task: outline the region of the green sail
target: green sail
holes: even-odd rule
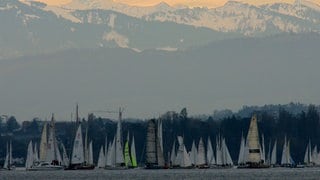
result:
[[[132,165],[129,153],[129,142],[127,141],[126,140],[125,147],[124,157],[125,161],[125,165],[128,167],[132,166]]]
[[[131,153],[132,167],[137,167],[136,155],[135,148],[134,136],[133,135],[131,146]]]

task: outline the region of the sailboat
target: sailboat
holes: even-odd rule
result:
[[[197,149],[195,143],[195,142],[194,140],[192,144],[191,151],[190,150],[189,155],[192,166],[196,166],[197,156],[198,154]]]
[[[116,134],[113,141],[112,146],[108,146],[111,148],[109,150],[108,148],[108,153],[110,153],[107,158],[109,159],[108,163],[106,165],[105,169],[113,170],[116,169],[127,169],[124,158],[124,154],[122,146],[122,129],[121,125],[122,117],[122,108],[119,108],[119,119],[117,125],[117,129]]]
[[[45,161],[39,161],[38,154],[36,146],[33,151],[29,153],[33,153],[32,158],[33,163],[32,163],[31,167],[28,167],[27,170],[34,171],[46,171],[57,170],[61,170],[63,169],[61,157],[59,149],[57,145],[57,141],[55,135],[55,123],[54,116],[52,113],[52,118],[50,123],[49,132],[49,136],[46,145],[45,153],[43,154],[46,154]],[[46,138],[45,134],[43,136]],[[46,133],[46,129],[44,132]],[[32,150],[32,146],[31,144],[31,148]],[[45,141],[44,139],[43,142]],[[29,152],[29,147],[28,150]],[[40,157],[43,158],[45,157]]]
[[[81,124],[79,124],[76,134],[75,139],[73,145],[73,147],[71,159],[69,166],[64,170],[89,170],[94,169],[94,165],[90,164],[87,164],[89,163],[85,161],[84,148],[83,144],[82,133]]]
[[[105,155],[103,150],[103,146],[101,146],[99,153],[98,161],[97,166],[99,168],[104,168],[105,166],[105,161],[106,163],[105,159]]]
[[[128,131],[127,138],[125,143],[124,156],[125,164],[127,168],[133,167],[132,166],[132,161],[130,155],[129,140],[129,133]]]
[[[270,164],[272,167],[276,167],[277,165],[277,139],[274,143],[274,144],[271,155],[271,159]]]
[[[215,167],[216,165],[216,161],[215,159],[213,150],[211,141],[210,137],[208,137],[207,146],[207,165],[210,167]]]
[[[196,167],[201,168],[199,169],[207,168],[209,167],[206,162],[206,157],[204,144],[202,139],[201,137],[199,141],[198,148],[196,162]]]
[[[91,170],[95,168],[96,167],[92,164],[89,164],[89,151],[88,146],[84,147],[83,142],[82,133],[82,129],[81,124],[79,121],[78,108],[78,104],[76,107],[76,123],[78,127],[76,132],[74,141],[73,142],[72,156],[71,157],[69,166],[64,169],[67,170]],[[87,145],[87,132],[85,142]],[[87,155],[85,158],[85,154],[87,154]],[[85,149],[86,147],[86,151],[85,153]]]
[[[128,168],[135,168],[137,167],[136,154],[134,138],[134,135],[131,143],[131,146],[129,146],[129,140],[130,140],[129,136],[129,132],[128,131],[127,139],[125,143],[124,157],[126,166]]]
[[[290,142],[289,140],[287,141],[286,135],[285,138],[283,148],[281,160],[281,166],[284,167],[293,167],[295,166],[295,162],[293,160],[291,156],[290,149]]]
[[[7,142],[7,149],[6,156],[4,164],[3,169],[8,170],[14,170],[15,168],[15,166],[13,166],[12,159],[12,145],[11,140],[8,144]]]
[[[224,138],[219,135],[216,140],[216,163],[218,168],[228,168],[233,167],[233,162],[229,151]]]
[[[27,155],[25,165],[26,170],[28,170],[33,166],[34,160],[33,156],[34,156],[33,150],[33,146],[32,139],[28,144]]]
[[[155,119],[149,120],[148,125],[147,133],[146,152],[146,157],[145,168],[148,169],[161,169],[165,168],[165,166],[163,152],[161,149],[162,139],[163,138],[158,136],[162,134],[163,133],[159,133],[159,131],[162,131],[162,126],[156,124],[156,120]]]
[[[256,115],[253,115],[251,119],[247,137],[247,141],[248,151],[249,149],[248,157],[246,161],[246,165],[244,166],[238,166],[238,168],[269,168],[270,166],[271,165],[265,164],[264,159],[265,161],[264,153],[260,152],[262,151],[262,149],[259,142],[259,134]]]
[[[248,150],[248,148],[246,148],[246,142],[244,136],[243,138],[243,134],[241,137],[240,149],[238,159],[238,166],[245,166],[245,164],[247,160],[246,153],[247,155],[246,150]]]
[[[130,148],[131,146],[131,152],[130,150],[131,154],[130,152],[131,156],[132,166],[134,168],[138,167],[137,166],[136,151],[135,144],[135,140],[133,135],[132,140],[132,142]]]
[[[172,147],[172,149],[170,155],[170,159],[169,164],[170,168],[175,167],[173,166],[177,166],[177,164],[175,164],[176,154],[176,147],[175,142],[174,140]]]
[[[64,145],[65,144],[61,144],[62,148],[62,158],[63,166],[67,167],[70,163],[70,161],[66,151],[66,149]]]
[[[175,163],[177,166],[173,168],[182,168],[189,169],[193,167],[191,162],[190,157],[187,152],[186,148],[183,141],[183,137],[182,136],[178,136],[177,138],[178,140],[179,146],[176,158],[175,159]]]
[[[304,162],[307,167],[314,166],[314,163],[312,158],[313,158],[311,150],[311,144],[310,139],[307,145],[304,157]]]

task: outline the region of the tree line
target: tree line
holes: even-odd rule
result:
[[[194,139],[197,145],[201,137],[206,145],[209,136],[215,148],[215,140],[218,135],[224,136],[231,155],[233,160],[237,161],[240,146],[241,136],[246,136],[252,113],[258,114],[258,123],[260,139],[263,133],[265,140],[266,153],[272,144],[277,140],[278,150],[277,155],[280,160],[285,135],[290,140],[292,157],[297,162],[303,162],[306,145],[310,139],[313,146],[320,144],[320,136],[319,107],[314,105],[305,105],[297,104],[302,107],[299,112],[295,107],[294,111],[289,110],[287,105],[283,105],[271,106],[277,108],[272,108],[250,107],[245,106],[235,114],[224,110],[223,116],[208,115],[198,116],[189,116],[186,107],[179,112],[169,111],[159,117],[163,123],[163,133],[164,155],[166,159],[177,136],[183,136],[187,150],[190,150]],[[41,132],[44,121],[40,119],[34,119],[30,121],[26,121],[21,124],[13,117],[2,118],[0,122],[0,158],[4,159],[6,151],[6,142],[11,138],[13,146],[13,157],[25,157],[27,152],[27,145],[30,139],[39,144],[40,140]],[[105,144],[107,138],[108,142],[112,141],[116,132],[116,126],[117,120],[113,120],[105,118],[97,117],[92,113],[88,117],[81,120],[81,123],[84,133],[87,127],[90,139],[93,141],[94,151],[94,160],[97,162],[100,146]],[[135,119],[124,119],[122,125],[122,135],[124,140],[130,132],[130,137],[134,136],[136,144],[137,159],[142,165],[144,162],[145,142],[147,130],[147,120]],[[64,143],[69,154],[72,148],[72,143],[76,129],[74,122],[56,121],[56,135],[59,142]]]

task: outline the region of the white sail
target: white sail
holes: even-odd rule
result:
[[[224,159],[223,161],[225,165],[231,165],[232,167],[233,163],[233,162],[227,146],[225,140],[225,138],[222,139],[222,143],[223,155]]]
[[[84,142],[84,160],[87,164],[89,161],[89,151],[88,136],[88,127],[87,125],[86,130]]]
[[[181,167],[190,167],[192,164],[184,144],[183,142],[183,138],[180,136],[178,136],[179,147],[176,160],[177,164]]]
[[[290,165],[294,163],[292,157],[291,158],[290,147],[290,141],[287,141],[287,139],[285,136],[285,140],[282,154],[281,163],[283,165]]]
[[[58,163],[61,163],[62,159],[61,160],[61,155],[57,145],[57,141],[55,135],[55,128],[54,115],[52,115],[52,117],[49,128],[49,136],[47,144],[46,161],[50,163],[54,161],[58,161]]]
[[[287,164],[288,160],[287,159],[287,154],[286,156],[287,152],[287,143],[286,138],[285,136],[285,141],[284,142],[282,154],[281,159],[281,164],[284,165],[282,164]]]
[[[205,153],[204,143],[203,142],[201,137],[198,145],[198,149],[196,163],[198,165],[204,165],[206,164]]]
[[[56,159],[59,163],[60,165],[62,162],[62,158],[59,148],[57,139],[55,137],[55,144],[54,149],[55,147],[55,152],[56,156],[55,154]]]
[[[313,161],[312,162],[311,148],[311,144],[310,139],[308,145],[307,143],[304,159],[304,163],[308,165],[312,163]]]
[[[246,162],[244,158],[245,158],[245,140],[243,136],[241,136],[241,140],[239,154],[238,161],[238,165],[241,164],[245,164],[245,162]]]
[[[122,144],[122,135],[121,131],[122,131],[121,127],[122,115],[122,111],[120,108],[119,113],[119,120],[117,124],[116,140],[115,145],[116,160],[116,164],[119,165],[125,164],[124,163],[124,158]]]
[[[165,164],[163,152],[163,148],[162,135],[162,124],[161,120],[158,120],[157,135],[156,143],[157,147],[157,157],[158,165],[160,166],[164,166]]]
[[[46,156],[47,148],[47,123],[44,123],[43,130],[42,128],[42,133],[40,143],[40,161],[46,161],[47,155]]]
[[[212,165],[216,164],[213,150],[212,145],[210,138],[211,137],[208,137],[207,146],[207,163],[208,165]]]
[[[257,119],[256,115],[253,115],[252,119],[251,117],[251,120],[247,137],[247,139],[249,150],[248,162],[253,163],[259,163],[261,160],[260,147],[259,140],[259,136],[257,123]]]
[[[75,138],[73,146],[73,148],[71,160],[71,164],[79,164],[84,162],[84,154],[83,143],[82,136],[81,123],[78,127]]]
[[[37,143],[35,143],[34,146],[34,160],[35,162],[39,161],[39,157],[38,152]]]
[[[90,141],[89,146],[89,153],[88,162],[91,166],[93,163],[93,146],[92,141]]]
[[[313,163],[317,165],[319,164],[318,158],[318,154],[317,145],[315,145],[314,150],[313,148],[312,155]]]
[[[107,160],[108,156],[108,139],[106,135],[104,148],[106,150],[104,152],[105,158],[104,162],[105,160],[105,165],[107,165],[108,158]]]
[[[49,135],[48,142],[47,146],[46,159],[45,161],[50,163],[54,160],[56,160],[55,148],[54,139],[54,135],[51,124],[50,123],[49,131]]]
[[[32,167],[34,161],[33,154],[34,156],[33,149],[32,141],[30,141],[28,145],[27,155],[25,167],[27,168],[25,169],[28,169]]]
[[[174,164],[179,165],[181,164],[179,163],[183,160],[181,160],[183,157],[183,147],[184,149],[183,145],[184,147],[183,142],[183,138],[180,136],[177,137],[179,146],[178,149]]]
[[[272,151],[271,158],[271,165],[276,165],[277,163],[277,141],[275,141]]]
[[[193,141],[191,150],[190,155],[190,159],[192,164],[195,165],[196,165],[197,159],[197,153],[198,155],[197,149],[195,145],[195,142]]]
[[[62,161],[64,166],[68,166],[70,162],[69,160],[69,156],[68,158],[67,154],[64,144],[61,144],[62,148]]]
[[[216,139],[216,164],[221,166],[222,165],[223,165],[222,153],[221,149],[221,145],[219,135]]]
[[[6,148],[7,152],[6,150],[6,156],[3,167],[5,169],[9,169],[10,164],[9,160],[10,162],[9,158],[10,160],[9,155],[9,150],[10,152],[9,148],[9,144],[7,142],[7,150]]]
[[[13,163],[12,160],[12,143],[10,140],[9,149],[9,162],[8,160],[9,164],[9,167],[10,169]]]
[[[98,161],[97,166],[99,168],[104,168],[105,166],[105,156],[103,150],[103,146],[101,146],[99,153]]]
[[[170,164],[174,166],[175,164],[176,166],[175,162],[176,156],[175,145],[175,141],[174,141],[170,155]]]
[[[261,159],[265,164],[266,159],[265,154],[265,147],[264,136],[262,133],[262,141],[260,146],[261,150],[260,156],[261,154]]]
[[[110,141],[107,152],[107,157],[106,166],[110,166],[114,167],[115,165],[115,141],[114,139],[111,143]]]
[[[183,153],[183,158],[180,164],[180,167],[188,167],[192,166],[190,159],[185,146],[183,144],[183,150],[184,148]]]

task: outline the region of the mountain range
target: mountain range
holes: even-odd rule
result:
[[[248,37],[265,37],[281,33],[307,33],[312,32],[319,33],[320,21],[320,7],[315,3],[304,1],[300,3],[279,3],[256,5],[252,5],[245,2],[229,1],[222,6],[215,8],[191,8],[184,6],[170,6],[164,2],[154,6],[145,7],[131,6],[111,1],[93,0],[74,0],[70,3],[62,6],[49,6],[43,3],[27,0],[2,0],[0,4],[0,21],[2,25],[0,32],[0,59],[35,54],[53,53],[61,50],[79,48],[90,48],[113,47],[129,48],[137,52],[152,49],[169,51],[186,50],[193,47],[203,46],[213,42],[229,39]]]
[[[118,105],[128,107],[128,117],[151,117],[158,113],[182,108],[187,106],[191,114],[204,113],[211,113],[213,109],[236,109],[244,105],[257,105],[294,102],[316,103],[320,100],[318,94],[320,87],[316,82],[319,75],[320,9],[317,4],[304,1],[300,3],[275,2],[270,4],[254,4],[245,2],[229,1],[222,6],[214,8],[192,8],[184,6],[177,7],[162,3],[155,6],[141,7],[100,0],[75,0],[71,3],[61,6],[49,6],[40,2],[21,0],[1,0],[0,5],[0,84],[2,85],[0,93],[0,111],[15,115],[20,119],[46,116],[54,110],[62,114],[64,119],[68,116],[75,102],[79,102],[88,111]]]

